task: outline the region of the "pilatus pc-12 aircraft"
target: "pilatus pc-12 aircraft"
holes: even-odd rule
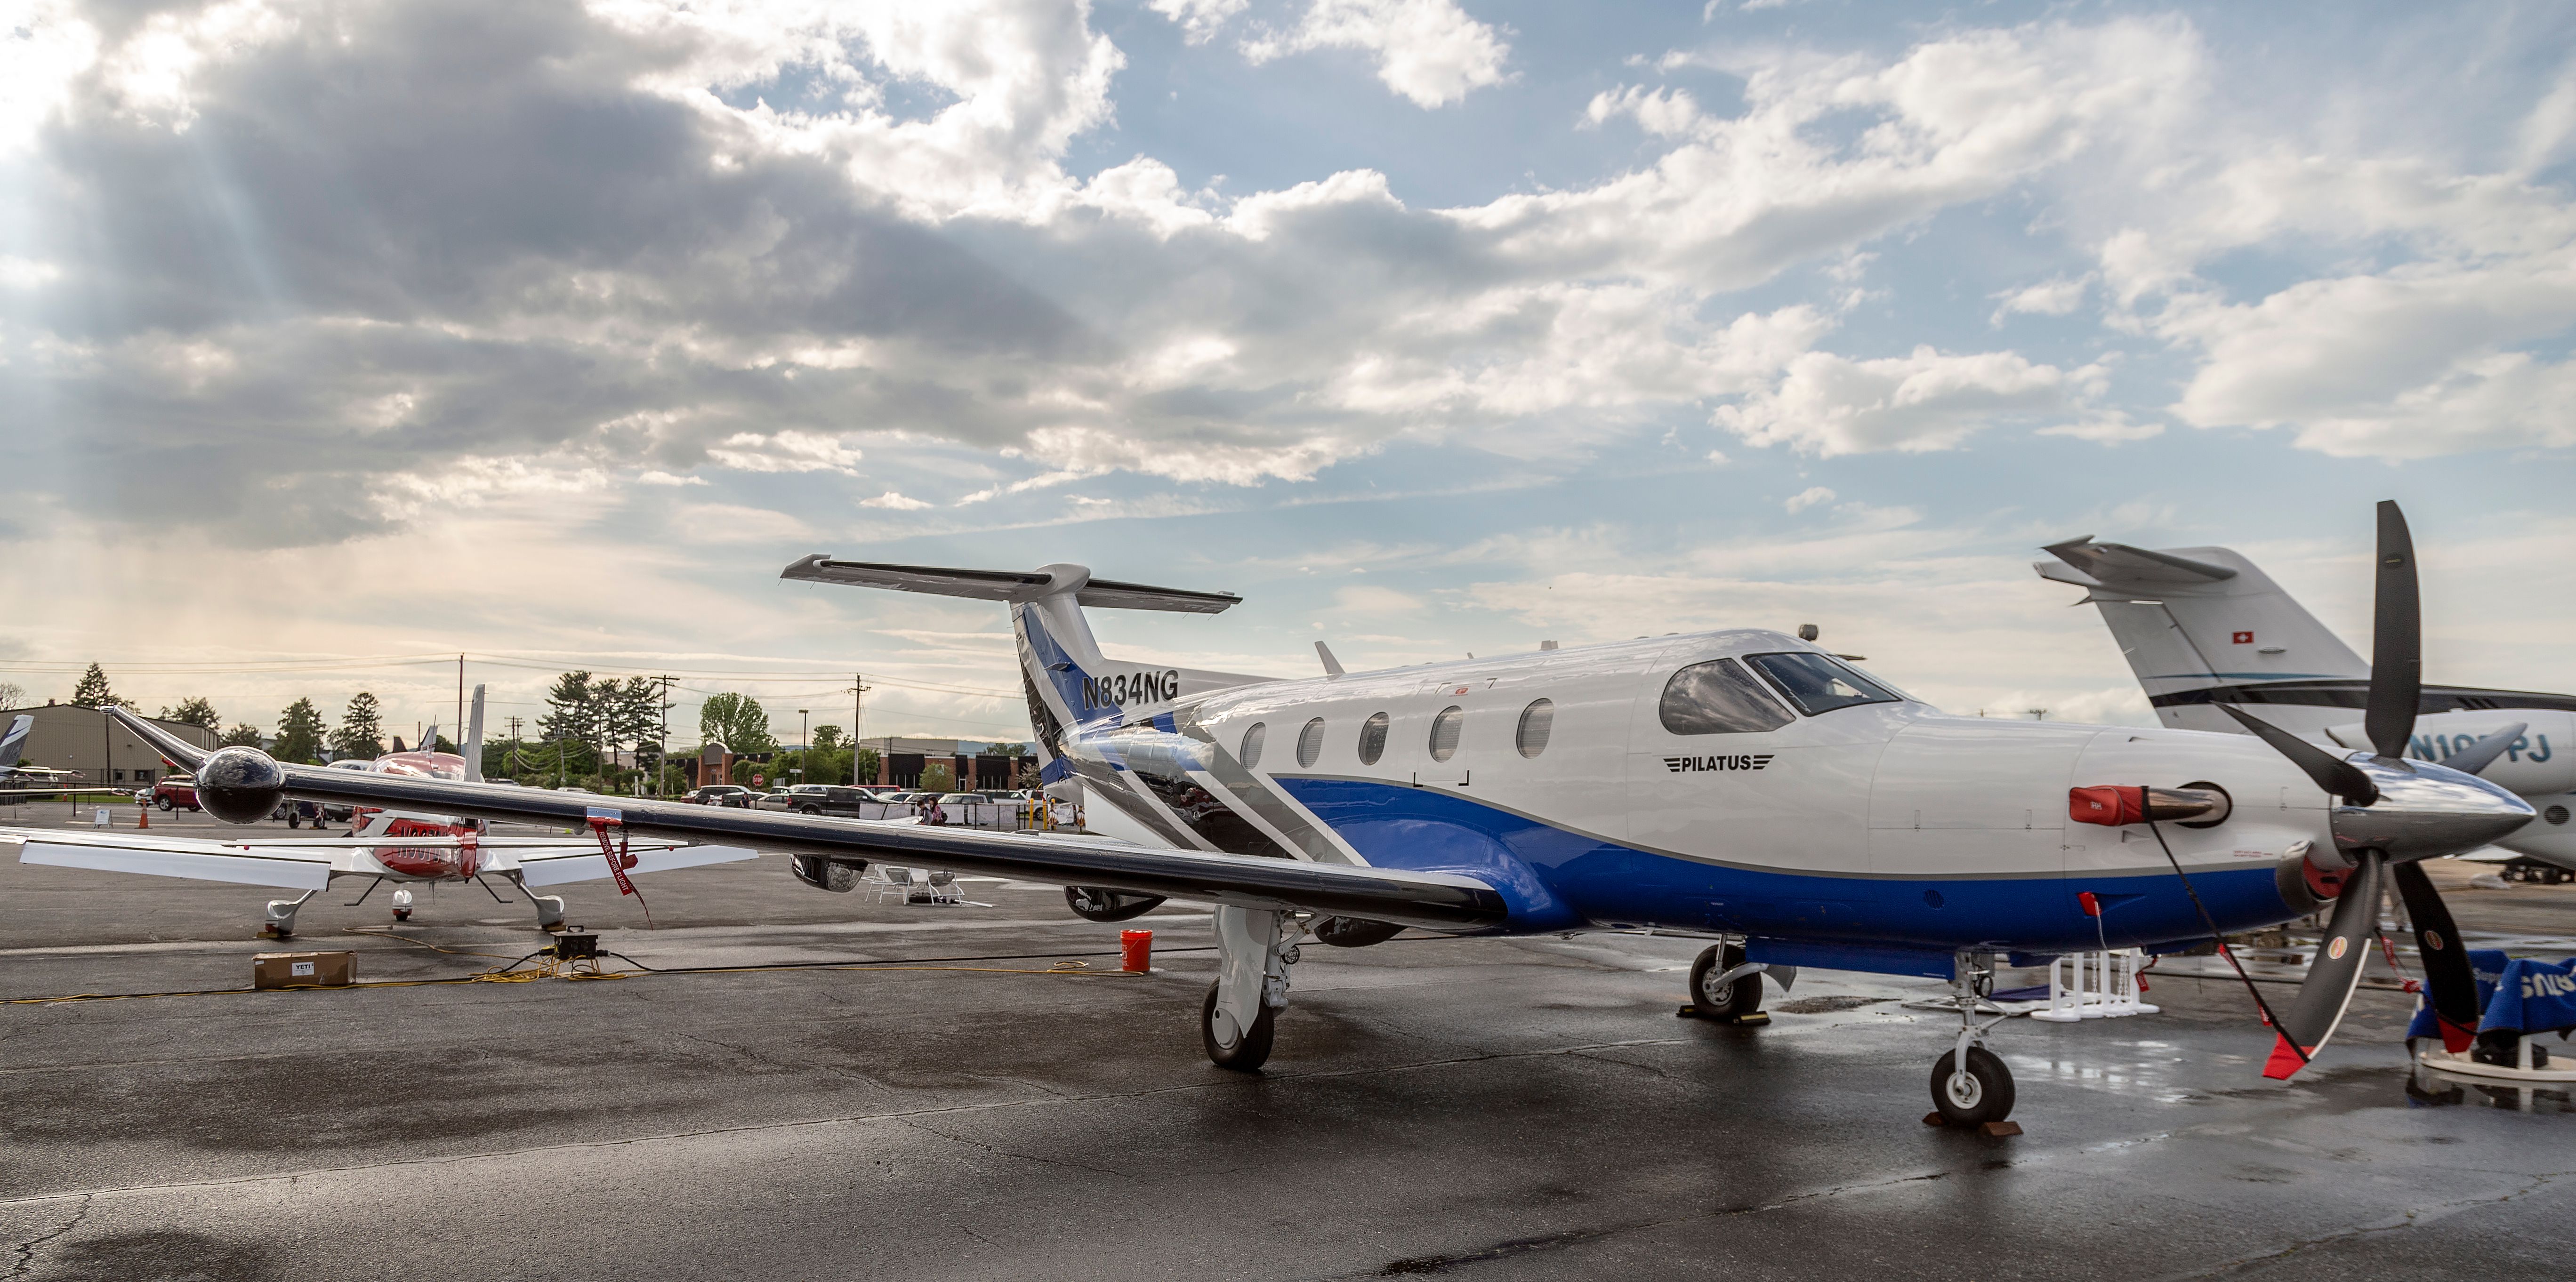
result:
[[[2325,747],[2367,747],[2373,736],[2358,716],[2367,706],[2372,668],[2248,559],[2226,547],[2150,550],[2094,541],[2087,536],[2043,548],[2057,559],[2033,563],[2041,577],[2083,588],[2109,628],[2164,726],[2238,732],[2226,709],[2237,707]],[[2537,810],[2540,820],[2494,843],[2516,855],[2576,870],[2576,717],[2576,695],[2437,685],[2423,685],[2405,756],[2474,774],[2523,798]]]
[[[489,836],[464,812],[360,805],[346,838],[209,839],[118,830],[92,831],[0,827],[0,840],[19,840],[21,863],[302,890],[301,897],[269,901],[260,933],[284,939],[294,933],[300,909],[336,879],[369,878],[354,907],[387,881],[395,884],[395,918],[408,917],[411,885],[473,882],[504,902],[486,878],[505,879],[536,908],[538,926],[551,931],[562,927],[566,907],[561,896],[539,895],[529,888],[579,881],[630,875],[755,858],[748,848],[655,841],[622,843],[615,868],[595,841],[543,836]],[[477,687],[463,754],[406,749],[397,737],[394,752],[367,761],[349,760],[330,768],[302,767],[336,775],[455,781],[481,786],[483,687]],[[146,737],[173,762],[186,759],[170,752],[164,733]],[[236,824],[266,817],[274,809],[246,817],[207,809]],[[423,742],[439,741],[433,724]]]
[[[2372,750],[2336,753],[2255,722],[2263,737],[1950,717],[1790,635],[1745,629],[1299,680],[1265,681],[1105,657],[1085,620],[1086,607],[1221,612],[1236,597],[1097,580],[1079,565],[995,573],[804,558],[784,578],[986,599],[1008,604],[1045,775],[1129,840],[1113,843],[619,800],[597,810],[564,795],[278,764],[251,747],[201,751],[130,717],[125,724],[197,772],[201,799],[219,817],[257,818],[282,795],[753,842],[794,853],[800,879],[837,889],[873,859],[1079,887],[1094,905],[1171,897],[1214,903],[1220,970],[1199,1012],[1205,1050],[1219,1066],[1252,1070],[1268,1056],[1303,940],[1365,945],[1404,927],[1499,936],[1645,926],[1715,938],[1693,974],[1694,1000],[1718,1015],[1758,1009],[1762,975],[1804,965],[1950,979],[1961,1025],[1930,1076],[1936,1107],[1953,1123],[2000,1121],[2014,1102],[2010,1072],[1981,1042],[1995,1020],[1979,1013],[1997,958],[2131,944],[2162,948],[2300,918],[2336,896],[2329,938],[2292,1005],[2278,1012],[2271,1075],[2294,1073],[2332,1034],[2356,984],[2388,878],[2407,894],[2439,1008],[2464,1046],[2477,1017],[2474,981],[2419,860],[2482,846],[2530,820],[2527,804],[2475,776],[2402,756],[2419,698],[2414,573],[2403,519],[2383,505],[2380,625],[2367,713]]]

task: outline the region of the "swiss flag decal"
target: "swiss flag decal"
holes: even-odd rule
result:
[[[2254,633],[2250,631],[2237,631],[2232,633],[2232,643],[2237,644],[2251,644],[2254,640]]]

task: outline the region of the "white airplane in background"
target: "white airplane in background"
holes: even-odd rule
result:
[[[2264,725],[2262,737],[1948,716],[1788,634],[1743,629],[1300,680],[1262,681],[1105,656],[1087,624],[1086,607],[1218,613],[1237,597],[1098,580],[1080,565],[995,573],[809,558],[783,577],[1006,602],[1046,778],[1128,842],[883,824],[620,798],[612,810],[546,792],[280,764],[253,748],[195,749],[130,716],[126,725],[195,770],[201,799],[218,818],[256,819],[285,796],[557,823],[595,820],[651,833],[744,839],[796,853],[801,879],[836,888],[871,860],[1214,904],[1219,969],[1199,1012],[1203,1046],[1216,1065],[1249,1071],[1268,1058],[1303,940],[1366,944],[1402,927],[1502,935],[1648,927],[1716,938],[1693,969],[1694,1002],[1720,1018],[1757,1010],[1766,968],[1785,986],[1797,965],[1948,978],[1960,1028],[1930,1076],[1935,1106],[1953,1124],[2000,1121],[2013,1106],[2011,1073],[1981,1042],[1995,1022],[1979,1006],[2000,958],[2128,945],[2164,948],[2298,919],[2334,899],[2328,941],[2278,1027],[2267,1075],[2290,1076],[2330,1038],[2357,982],[2388,879],[2407,896],[2447,1040],[2465,1048],[2478,1016],[2474,980],[2419,860],[2480,847],[2530,821],[2530,806],[2480,778],[2401,756],[2418,701],[2414,614],[2381,627],[2367,710],[2374,751],[2337,753]],[[2393,504],[2381,507],[2382,602],[2412,603],[2412,550]]]
[[[2044,547],[2056,560],[2033,563],[2040,577],[2083,588],[2109,628],[2164,726],[2240,733],[2227,708],[2256,709],[2266,721],[2325,746],[2365,747],[2372,737],[2357,715],[2366,707],[2372,668],[2246,557],[2222,546],[2151,550],[2094,541],[2088,536]],[[2576,695],[2427,684],[2422,689],[2404,755],[2471,773],[2527,800],[2540,820],[2493,843],[2512,854],[2576,870]],[[2383,597],[2378,628],[2391,627]]]
[[[562,926],[566,908],[560,896],[538,896],[528,889],[615,876],[624,891],[630,875],[756,858],[748,848],[654,840],[621,842],[612,856],[598,839],[487,836],[479,822],[456,813],[357,806],[349,836],[273,839],[207,839],[138,832],[0,828],[0,839],[18,839],[22,863],[303,890],[301,897],[268,902],[261,933],[280,938],[293,935],[299,909],[337,878],[372,877],[357,906],[382,882],[395,883],[395,919],[409,918],[411,884],[475,882],[502,902],[485,877],[505,878],[537,908],[539,928],[553,930]],[[405,749],[397,737],[394,751],[371,761],[346,761],[324,768],[336,774],[480,783],[484,688],[477,686],[463,754]],[[170,753],[163,734],[146,737],[174,764],[187,758]],[[437,743],[437,727],[431,726],[424,742]]]

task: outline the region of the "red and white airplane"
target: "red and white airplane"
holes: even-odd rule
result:
[[[757,851],[733,845],[692,845],[676,840],[620,840],[613,849],[595,837],[487,836],[482,820],[411,810],[357,807],[346,837],[205,839],[142,832],[0,828],[0,840],[19,840],[21,863],[296,889],[301,896],[268,902],[262,933],[281,938],[293,935],[298,910],[337,878],[373,878],[355,906],[383,882],[395,883],[392,908],[398,921],[411,915],[411,884],[475,882],[505,903],[485,878],[504,878],[535,905],[541,929],[561,927],[566,909],[560,896],[535,895],[529,888],[614,877],[628,894],[632,875],[756,858]],[[396,751],[373,760],[334,763],[336,768],[374,775],[479,783],[483,689],[477,687],[464,754],[407,749],[396,738]]]

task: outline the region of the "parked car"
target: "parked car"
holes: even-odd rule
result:
[[[172,775],[163,778],[153,784],[149,792],[149,802],[167,813],[183,807],[191,811],[201,811],[192,776]]]
[[[786,810],[809,815],[832,815],[861,818],[881,818],[883,798],[865,787],[809,784],[800,785],[760,798],[756,804],[762,808]]]
[[[702,786],[688,793],[682,800],[697,804],[709,804],[745,808],[750,807],[755,794],[747,787],[727,784]]]

